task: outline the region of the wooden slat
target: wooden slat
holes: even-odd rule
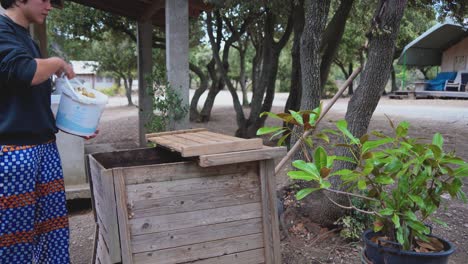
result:
[[[265,146],[261,149],[257,150],[252,150],[217,154],[201,155],[199,158],[199,165],[202,167],[218,166],[221,165],[254,161],[260,160],[273,159],[286,156],[287,150],[285,147],[269,147]]]
[[[263,226],[264,230],[263,232],[265,245],[264,244],[265,252],[265,259],[267,264],[280,264],[281,262],[280,242],[279,229],[279,223],[276,204],[276,191],[274,167],[275,168],[274,160],[266,160],[260,162],[260,176],[262,196]]]
[[[116,198],[117,204],[117,208],[119,227],[119,231],[121,243],[122,263],[133,263],[132,251],[131,244],[131,237],[128,220],[127,202],[127,198],[125,184],[125,179],[123,178],[122,169],[114,169],[115,185]]]
[[[160,134],[150,134],[146,136],[148,140],[168,149],[179,152],[184,157],[190,157],[208,154],[214,154],[237,151],[257,149],[261,149],[263,145],[262,140],[258,138],[254,139],[245,139],[204,131],[184,130],[180,132],[176,131]]]
[[[263,239],[262,234],[253,234],[255,235],[250,235],[233,238],[191,245],[175,248],[148,252],[136,254],[134,256],[135,264],[169,264],[193,261],[230,254],[262,248],[263,244]]]
[[[198,133],[196,134],[198,134],[210,137],[214,137],[225,140],[232,141],[241,141],[245,140],[245,139],[232,136],[218,133],[216,133],[209,131],[202,131]]]
[[[257,234],[262,232],[262,219],[260,218],[251,219],[217,224],[207,226],[203,226],[166,232],[154,233],[132,237],[132,245],[134,253],[139,253],[177,247],[194,244],[212,241],[253,234]]]
[[[193,133],[203,131],[207,131],[207,129],[205,128],[195,128],[197,129],[180,130],[174,131],[162,132],[147,134],[146,137],[148,139],[154,137],[158,137],[166,135],[182,134],[187,133]]]
[[[207,209],[212,209],[222,207],[238,205],[255,202],[260,202],[261,198],[260,188],[258,187],[242,190],[234,189],[221,189],[215,192],[209,192],[198,194],[173,197],[158,199],[151,199],[133,202],[129,206],[129,210],[130,218],[137,218],[170,214],[195,211]]]
[[[175,230],[205,225],[215,224],[232,221],[236,221],[260,217],[262,215],[261,210],[261,205],[258,203],[248,204],[235,206],[212,209],[202,210],[194,212],[190,212],[159,216],[132,219],[130,220],[131,232],[134,235],[139,235],[151,233]]]
[[[258,174],[251,170],[248,174],[229,174],[217,176],[204,177],[182,180],[133,185],[127,185],[128,201],[133,202],[150,199],[156,199],[188,195],[197,194],[205,194],[208,192],[214,192],[228,188],[231,188],[236,190],[249,189],[259,186],[259,180],[256,176]]]
[[[226,264],[260,264],[265,262],[264,253],[264,249],[254,249],[256,250],[251,250],[223,256],[212,258],[196,261],[190,262],[186,262],[186,264],[221,264],[219,263]]]
[[[201,131],[203,132],[198,132],[193,135],[196,135],[198,137],[213,140],[211,141],[222,142],[226,142],[241,141],[246,140],[241,138],[232,137],[226,138],[229,137],[224,135],[205,131]],[[207,134],[207,133],[211,133],[212,134]]]
[[[102,234],[99,234],[98,236],[96,252],[96,255],[94,263],[99,264],[99,263],[104,264],[113,263],[111,260],[108,250],[106,246],[102,237]]]
[[[185,138],[179,137],[179,135],[165,135],[167,136],[163,136],[154,138],[156,141],[157,142],[159,141],[157,140],[163,139],[172,143],[178,145],[182,147],[191,146],[197,146],[202,145],[202,143]]]
[[[248,139],[241,141],[218,143],[206,144],[198,146],[186,146],[182,147],[181,152],[182,157],[190,157],[203,155],[210,154],[216,154],[221,153],[238,151],[256,149],[261,149],[263,145],[262,139],[256,138],[254,139]]]
[[[117,218],[117,208],[115,199],[114,182],[113,174],[111,170],[106,170],[93,156],[89,156],[89,163],[93,190],[92,190],[95,201],[96,218],[101,220],[98,221],[100,232],[102,232],[104,238],[109,248],[109,253],[112,263],[116,263],[121,262],[121,257],[119,236]]]
[[[256,162],[229,165],[216,167],[202,168],[194,162],[180,162],[176,163],[151,165],[124,168],[123,172],[127,185],[167,181],[173,181],[201,177],[215,176],[225,174],[246,173],[252,170],[256,170],[258,166]]]
[[[188,133],[184,134],[178,134],[173,136],[184,138],[201,144],[209,144],[219,142],[214,138],[207,138],[201,137],[200,138],[199,133]]]

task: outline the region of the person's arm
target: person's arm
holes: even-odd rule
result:
[[[35,59],[37,65],[35,73],[32,80],[31,85],[36,85],[41,83],[45,81],[49,78],[54,74],[60,77],[63,72],[69,79],[75,78],[75,74],[72,67],[66,62],[62,59],[57,57],[52,57],[45,59]]]

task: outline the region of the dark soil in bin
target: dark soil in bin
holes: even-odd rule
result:
[[[153,148],[147,148],[128,150],[110,152],[93,154],[92,156],[102,165],[107,169],[122,167],[128,167],[150,165],[172,163],[176,162],[189,161],[190,159],[181,157],[180,153],[172,152],[161,147],[155,147]]]

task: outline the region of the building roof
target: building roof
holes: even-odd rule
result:
[[[444,51],[468,36],[468,28],[451,22],[439,23],[435,25],[414,40],[405,47],[399,59],[398,64],[405,64],[411,66],[433,66],[441,64],[442,56]]]
[[[147,18],[152,20],[154,25],[159,26],[165,26],[165,0],[135,0],[131,1],[125,0],[69,0],[77,3],[88,6],[108,12],[126,17],[136,20]],[[210,10],[212,5],[205,3],[205,0],[189,0],[189,17],[197,17],[203,11]]]
[[[94,61],[70,61],[71,65],[72,64],[74,72],[78,75],[91,74],[96,74],[96,69],[99,64],[98,62]]]

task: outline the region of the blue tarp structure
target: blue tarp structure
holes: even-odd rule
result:
[[[445,85],[448,80],[452,81],[456,78],[457,72],[440,72],[434,79],[427,81],[427,84],[425,90],[432,91],[444,91],[444,89]]]

